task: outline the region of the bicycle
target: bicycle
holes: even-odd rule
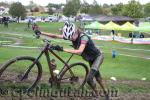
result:
[[[73,56],[73,54],[71,54],[71,55],[67,61],[64,61],[61,57],[57,55],[54,51],[55,46],[50,43],[52,42],[46,39],[43,39],[44,44],[45,44],[38,57],[36,58],[29,56],[22,56],[16,57],[10,60],[3,65],[2,66],[0,69],[0,79],[1,83],[4,82],[4,84],[9,85],[13,87],[20,86],[21,83],[24,85],[20,87],[27,89],[25,90],[29,91],[33,90],[36,87],[40,80],[42,76],[42,66],[39,60],[43,54],[45,54],[47,62],[49,68],[50,76],[49,81],[51,84],[52,85],[56,84],[59,86],[64,83],[68,83],[77,87],[75,88],[81,88],[85,85],[86,81],[86,78],[89,71],[87,65],[83,63],[80,62],[71,64],[70,65],[68,64],[71,59]],[[53,68],[52,69],[53,65],[51,62],[50,54],[51,54],[56,57],[59,61],[61,61],[64,65],[61,69],[58,75],[55,75]],[[80,77],[78,74],[78,70],[82,71],[82,76],[84,77]],[[19,66],[18,70],[14,67],[18,67]],[[16,74],[15,75],[15,76],[12,75]],[[25,67],[26,65],[26,69]],[[21,71],[22,70],[24,71]],[[32,81],[34,82],[31,82]],[[11,85],[12,84],[14,85]]]

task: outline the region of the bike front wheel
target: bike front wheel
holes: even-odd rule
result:
[[[83,63],[75,63],[73,64],[72,64],[68,67],[70,68],[66,68],[59,77],[60,77],[60,86],[64,88],[65,87],[69,87],[77,89],[81,88],[85,85],[88,72],[88,68],[87,65],[86,65]]]
[[[35,63],[34,64],[35,58],[27,56],[20,56],[22,57],[17,57],[8,61],[8,62],[3,65],[2,66],[0,69],[0,87],[4,87],[14,89],[14,88],[17,89],[24,89],[28,91],[32,90],[37,84],[41,77],[42,73],[42,69],[41,65],[38,61]]]

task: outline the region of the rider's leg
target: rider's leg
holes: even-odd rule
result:
[[[98,70],[95,76],[97,82],[98,82],[102,89],[105,96],[105,100],[109,100],[109,95],[104,86],[101,75],[99,71]]]
[[[92,69],[91,69],[88,75],[87,76],[87,82],[94,91],[97,96],[98,96],[98,93],[96,89],[96,84],[93,79],[94,78],[97,71]]]
[[[98,82],[102,89],[105,95],[107,94],[106,90],[103,83],[101,75],[99,71],[98,70],[95,76],[97,82]]]
[[[105,94],[106,94],[106,90],[102,81],[102,80],[99,70],[100,66],[103,62],[104,57],[102,53],[101,55],[97,57],[94,61],[91,66],[91,70],[92,69],[96,70],[95,77],[97,82],[98,82],[102,89]]]

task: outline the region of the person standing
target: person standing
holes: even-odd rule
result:
[[[7,17],[3,17],[3,21],[4,27],[8,28],[8,18]]]

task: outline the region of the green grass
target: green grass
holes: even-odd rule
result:
[[[118,92],[118,94],[122,92],[123,93],[149,93],[150,91],[150,89],[142,85],[138,86],[140,85],[136,86],[135,86],[124,84],[117,84],[119,85],[115,84],[111,84],[110,86],[109,84],[109,89],[112,90],[117,90]]]
[[[111,41],[113,42],[99,41],[94,41],[97,46],[100,47],[105,54],[105,59],[103,65],[100,67],[102,67],[101,71],[104,76],[107,77],[115,76],[124,79],[122,78],[131,79],[138,79],[142,77],[148,77],[149,74],[145,73],[145,70],[143,69],[149,70],[149,68],[147,67],[149,60],[146,60],[141,58],[122,56],[118,54],[125,54],[134,56],[145,57],[149,57],[150,53],[149,51],[145,51],[139,50],[135,51],[123,49],[121,48],[140,49],[144,49],[149,50],[150,48],[150,46],[148,45],[143,45],[129,44],[125,44],[117,42]],[[16,24],[10,24],[9,28],[7,30],[2,26],[0,27],[1,31],[0,32],[3,33],[9,33],[9,34],[0,34],[1,38],[3,37],[4,38],[3,41],[6,37],[11,38],[9,37],[21,38],[23,41],[22,46],[34,46],[39,47],[43,46],[43,42],[42,41],[38,39],[38,40],[33,37],[33,33],[30,29],[26,31],[22,29],[27,26],[25,25],[27,24],[18,24],[14,23]],[[7,48],[1,48],[0,54],[4,54],[0,56],[2,56],[2,59],[0,59],[1,62],[5,62],[4,61],[15,56],[26,55],[34,56],[35,58],[38,54],[40,52],[36,50],[37,53],[34,52],[35,48],[34,50],[29,50],[16,48]],[[58,32],[57,28],[62,27],[63,23],[38,23],[41,28],[42,31],[53,32],[59,33]],[[53,44],[57,44],[61,43],[62,46],[64,46],[64,48],[70,48],[68,45],[72,44],[68,41],[53,39],[51,39],[51,40]],[[111,56],[111,52],[112,50],[116,50],[117,54],[117,58],[116,59],[112,59]],[[69,54],[59,53],[62,57],[66,59]],[[46,63],[46,62],[44,58],[42,58],[42,64],[44,61],[44,67]],[[78,61],[78,56],[76,60],[75,56],[73,61]],[[13,33],[10,35],[10,30]],[[83,61],[80,56],[80,61]],[[18,51],[14,53],[13,51]],[[62,64],[60,63],[60,61],[58,65]],[[132,74],[129,76],[127,75]],[[10,49],[11,49],[11,53],[10,50]]]
[[[145,57],[150,58],[150,49],[150,45],[129,44],[125,44],[113,41],[108,42],[104,41],[94,41],[95,43],[104,53],[105,58],[103,63],[100,69],[101,74],[102,72],[102,77],[104,77],[104,79],[109,79],[113,76],[120,80],[141,80],[141,78],[146,77],[148,82],[149,81],[150,81],[149,75],[150,76],[149,70],[150,72],[149,62],[150,60],[146,59],[143,58]],[[39,39],[35,39],[33,35],[33,31],[31,29],[27,30],[24,29],[27,27],[27,24],[21,24],[11,23],[8,29],[2,27],[4,26],[0,25],[0,41],[12,41],[14,44],[15,40],[10,38],[16,38],[21,39],[21,46],[28,46],[41,47],[43,46],[43,42]],[[21,55],[37,57],[40,53],[40,49],[27,49],[8,47],[4,47],[0,46],[0,65],[4,64],[6,61],[17,56],[23,56]],[[60,34],[58,30],[59,28],[63,26],[63,23],[38,23],[42,31]],[[141,87],[132,86],[119,84],[120,85],[112,85],[124,92],[142,92],[144,91],[149,92],[149,90],[141,86]],[[53,44],[57,44],[61,45],[65,48],[72,48],[69,46],[72,42],[56,39],[49,39],[51,40]],[[43,56],[40,60],[41,63],[43,67],[44,74],[45,74],[49,73],[47,63],[45,57]],[[81,57],[76,55],[72,59],[70,63],[78,62],[82,62],[87,64],[88,66],[88,63],[84,61]],[[60,52],[56,53],[66,61],[70,55],[71,54]],[[117,56],[114,60],[111,56],[112,49],[113,50],[117,51]],[[56,60],[58,67],[58,69],[62,68],[63,65],[60,61]],[[139,50],[129,50],[124,48],[135,49],[141,49]],[[127,55],[135,56],[137,57],[124,56]],[[79,69],[78,73],[82,73]],[[125,54],[126,55],[121,55],[121,54]],[[53,56],[50,57],[54,58]],[[143,51],[146,50],[148,51]]]
[[[101,66],[102,68],[101,73],[102,71],[103,75],[107,77],[108,75],[109,77],[112,76],[123,79],[135,79],[139,80],[143,77],[147,77],[147,79],[149,75],[147,75],[149,74],[145,72],[148,70],[150,70],[150,69],[147,64],[148,64],[149,60],[147,60],[139,58],[135,58],[123,56],[119,56],[115,59],[112,59],[110,55],[111,54],[107,54],[106,52],[105,56],[105,60],[103,65]]]
[[[147,72],[150,70],[150,67],[148,67],[149,60],[146,60],[141,58],[137,58],[122,56],[117,56],[117,58],[113,59],[112,59],[110,54],[108,53],[104,53],[105,55],[105,59],[103,65],[102,65],[100,70],[105,78],[108,78],[112,76],[116,77],[120,79],[128,79],[139,80],[144,77],[145,77],[149,80],[150,73]],[[0,52],[2,59],[0,59],[0,62],[1,64],[7,60],[16,56],[25,55],[36,57],[37,57],[40,52],[40,51],[35,49],[31,50],[15,48],[11,48],[1,47],[0,50]],[[44,68],[43,68],[47,73],[48,69],[47,63],[45,57],[42,57],[41,62]],[[76,62],[84,62],[81,57],[77,56],[76,56],[72,59],[71,63]],[[58,51],[58,55],[62,57],[63,59],[67,60],[70,54],[59,52]],[[57,63],[60,69],[62,67],[62,63],[60,61],[56,60]]]

